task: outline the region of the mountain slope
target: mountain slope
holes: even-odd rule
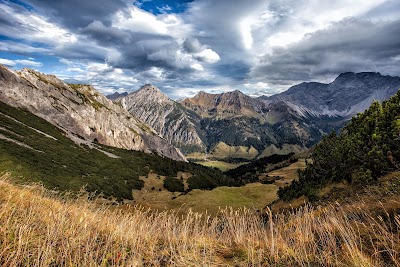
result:
[[[47,75],[28,69],[23,69],[18,72],[11,71],[0,64],[0,101],[12,106],[26,108],[31,112],[39,116],[70,133],[71,138],[79,142],[90,142],[94,141],[103,144],[123,148],[150,152],[154,151],[167,157],[178,160],[186,160],[180,151],[171,145],[148,126],[130,114],[124,109],[102,95],[91,86],[87,85],[66,84],[52,75]]]
[[[185,107],[192,110],[202,117],[201,123],[202,129],[206,132],[207,142],[207,147],[211,155],[215,155],[214,151],[223,144],[231,146],[231,150],[241,146],[247,147],[247,150],[256,149],[256,156],[269,156],[271,151],[277,148],[282,149],[285,145],[296,150],[300,150],[312,145],[322,137],[323,129],[316,127],[315,122],[301,116],[284,101],[271,102],[267,104],[260,99],[252,98],[238,91],[219,94],[208,94],[204,92],[198,93],[195,97],[186,99],[181,102]],[[243,158],[248,157],[243,154]]]
[[[265,110],[264,104],[256,99],[250,97],[237,90],[219,94],[211,94],[200,91],[195,97],[185,99],[180,103],[203,117],[209,117],[217,119],[231,118],[236,116],[259,117],[261,118],[263,113]]]
[[[60,190],[78,191],[83,187],[90,192],[102,193],[107,197],[114,197],[120,199],[135,199],[135,195],[131,195],[133,189],[141,189],[147,176],[151,173],[177,180],[179,173],[184,172],[191,177],[187,181],[189,190],[198,188],[207,189],[222,185],[235,185],[235,181],[218,171],[195,164],[169,159],[156,154],[118,148],[88,142],[78,144],[72,141],[63,130],[22,108],[15,108],[0,102],[0,173],[11,172],[19,181],[39,182],[51,189],[56,188]]]
[[[196,114],[191,112],[178,103],[170,99],[157,88],[151,85],[144,85],[142,88],[126,96],[120,97],[115,100],[116,103],[120,103],[131,114],[149,125],[160,135],[185,152],[196,151],[204,151],[205,147],[204,142],[204,134],[200,128],[199,122],[201,118]]]
[[[292,87],[285,92],[269,97],[251,98],[238,91],[219,94],[208,94],[202,91],[194,97],[186,99],[181,102],[185,107],[192,110],[202,117],[201,123],[202,129],[206,132],[208,151],[212,154],[214,149],[220,146],[222,142],[234,149],[240,146],[244,146],[250,149],[252,145],[258,152],[258,156],[269,156],[271,150],[283,150],[284,146],[294,148],[286,152],[294,152],[312,146],[320,140],[324,134],[341,129],[346,122],[354,115],[365,110],[374,99],[380,101],[390,98],[400,87],[400,77],[384,76],[378,73],[364,72],[366,73],[344,73],[340,75],[330,84],[326,84],[313,82],[300,84]]]
[[[341,116],[347,119],[355,115],[359,112],[362,112],[370,106],[373,100],[383,101],[394,95],[400,88],[400,77],[383,76],[379,73],[368,72],[358,73],[347,72],[339,75],[332,83],[326,84],[313,82],[309,83],[303,83],[293,86],[283,93],[268,97],[260,97],[266,104],[278,101],[285,101],[295,109],[300,114],[304,116],[321,116],[325,115],[332,116]]]
[[[312,198],[316,197],[317,191],[324,186],[331,183],[344,181],[363,184],[371,182],[383,175],[400,169],[400,91],[395,95],[381,104],[377,101],[373,102],[370,108],[365,111],[352,118],[351,122],[343,129],[340,135],[333,133],[325,137],[315,148],[312,155],[313,164],[309,165],[304,171],[300,172],[300,176],[299,181],[294,182],[289,187],[283,188],[279,191],[279,198],[286,200],[304,195]]]

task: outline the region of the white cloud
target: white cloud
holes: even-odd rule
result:
[[[278,27],[278,31],[268,36],[266,40],[266,46],[286,46],[290,44],[301,40],[305,35],[325,28],[331,25],[346,18],[359,16],[384,2],[384,0],[358,0],[350,1],[346,0],[330,1],[318,1],[314,0],[303,4],[297,3],[287,14],[283,14],[287,18],[283,20],[277,20]],[[289,1],[283,1],[288,5],[289,5]],[[274,14],[277,16],[283,16],[280,14]]]
[[[203,71],[204,69],[202,65],[198,63],[193,63],[190,67],[193,69],[200,71]]]
[[[0,64],[6,65],[9,66],[15,66],[16,64],[16,62],[12,60],[0,58]]]
[[[26,54],[28,55],[32,53],[49,53],[50,51],[49,49],[40,47],[35,47],[21,43],[16,42],[12,41],[0,41],[0,51],[4,51],[12,53],[22,54]]]
[[[201,61],[212,64],[217,62],[220,61],[220,56],[214,51],[210,49],[204,49],[204,50],[198,53],[194,53],[194,58],[195,58]]]
[[[269,85],[267,84],[269,83],[262,82],[258,82],[256,83],[246,83],[245,82],[244,87],[248,88],[261,89],[267,89]]]
[[[10,66],[15,66],[18,64],[25,67],[40,67],[44,65],[40,62],[35,61],[31,60],[12,60],[1,58],[0,59],[0,64],[2,64]]]
[[[39,42],[49,44],[69,43],[73,43],[77,41],[77,37],[73,34],[62,28],[54,24],[47,21],[45,17],[39,15],[28,11],[21,13],[20,10],[15,10],[12,6],[5,3],[0,3],[0,9],[8,16],[12,17],[14,25],[18,25],[19,30],[16,32],[14,28],[8,27],[0,27],[0,34],[13,37],[18,39],[23,38],[26,40],[33,42]]]
[[[133,32],[141,32],[157,34],[168,34],[167,24],[160,20],[156,16],[137,7],[133,6],[129,11],[127,16],[126,12],[118,12],[115,16],[113,22],[113,26],[123,29],[126,29]]]

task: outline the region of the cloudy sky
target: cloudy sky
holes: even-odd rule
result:
[[[16,69],[27,67],[56,75],[68,81],[94,84],[103,94],[136,90],[145,83],[151,83],[173,98],[192,96],[201,90],[209,92],[222,92],[238,89],[253,96],[265,94],[270,95],[284,90],[302,81],[312,81],[329,82],[342,72],[376,71],[386,75],[400,75],[400,0],[339,0],[335,1],[305,0],[198,0],[191,1],[149,0],[0,0],[0,63]]]

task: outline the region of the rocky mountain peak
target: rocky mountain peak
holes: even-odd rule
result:
[[[154,102],[161,104],[162,103],[167,103],[169,104],[173,102],[170,98],[163,93],[159,88],[150,84],[146,84],[143,86],[138,90],[129,94],[129,95],[123,98],[127,100],[131,98],[138,100]]]
[[[162,94],[161,90],[158,88],[150,84],[146,84],[142,86],[139,90],[143,90],[147,92],[154,93],[160,93]]]
[[[121,93],[117,92],[112,93],[114,94],[110,94],[106,96],[108,99],[112,100],[112,101],[117,99],[117,98],[126,96],[129,94],[126,92]]]
[[[205,150],[201,138],[202,134],[198,133],[197,130],[199,127],[197,119],[194,115],[189,113],[188,110],[169,98],[156,87],[149,84],[146,84],[138,90],[124,97],[117,98],[116,102],[121,104],[125,109],[133,115],[149,125],[160,135],[173,144],[183,149],[190,149]]]
[[[201,91],[193,98],[188,98],[180,102],[185,107],[194,111],[201,116],[206,117],[213,117],[224,118],[236,116],[257,117],[259,112],[263,109],[263,103],[244,94],[238,90],[233,91],[221,93],[222,94],[211,94]]]
[[[386,99],[395,94],[400,87],[400,77],[383,76],[378,72],[364,72],[358,73],[350,72],[346,72],[341,74],[332,82],[328,84],[318,83],[303,83],[294,86],[282,93],[267,98],[262,97],[265,101],[269,103],[280,100],[290,103],[291,107],[298,111],[300,115],[308,114],[314,116],[341,116],[345,118],[349,118],[359,112],[363,112],[371,104],[373,100],[377,100],[381,101]]]
[[[178,160],[185,160],[181,152],[162,138],[150,127],[129,113],[120,106],[115,104],[97,91],[94,87],[87,85],[65,83],[53,75],[48,75],[29,69],[24,69],[14,72],[0,65],[0,101],[14,107],[25,108],[29,111],[64,130],[67,136],[78,143],[89,143],[93,141],[111,146],[148,152],[154,152],[167,157]]]
[[[199,91],[193,98],[197,98],[204,97],[204,96],[209,95],[209,94],[203,91]]]

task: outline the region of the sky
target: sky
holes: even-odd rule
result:
[[[330,82],[342,72],[355,72],[374,71],[385,75],[400,76],[400,1],[396,0],[235,0],[196,0],[192,1],[148,0],[0,0],[0,63],[17,70],[26,67],[57,76],[67,82],[92,84],[103,94],[118,92],[133,92],[148,83],[155,85],[174,100],[193,96],[200,91],[215,93],[239,90],[252,96],[271,95],[287,90],[291,86],[306,81]]]

